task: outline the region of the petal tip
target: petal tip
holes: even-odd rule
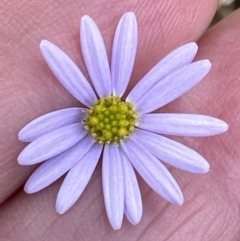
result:
[[[197,52],[198,48],[198,46],[196,42],[191,42],[187,44],[189,48],[192,48],[194,52]]]
[[[131,219],[130,223],[131,221],[131,224],[136,225],[140,222],[142,215],[138,215],[140,216],[133,219]]]
[[[210,165],[206,160],[204,164],[202,167],[200,174],[207,174],[205,173],[209,172],[210,168]]]
[[[136,28],[137,22],[136,16],[134,12],[128,12],[124,14],[121,19],[122,19],[127,22],[128,22],[129,25],[131,23],[134,24]]]
[[[141,209],[137,212],[130,213],[126,210],[125,209],[125,214],[128,220],[131,224],[136,225],[141,221],[142,215],[142,206],[141,204]]]
[[[229,127],[229,125],[224,121],[220,119],[216,119],[216,128],[217,128],[213,134],[214,135],[222,134],[228,131]]]
[[[141,220],[137,221],[131,221],[132,226],[133,225],[137,225],[140,221]]]
[[[88,23],[93,22],[93,19],[88,15],[84,15],[81,19],[81,26],[83,26],[85,24],[90,24]]]
[[[28,154],[29,154],[26,146],[20,153],[17,158],[18,163],[21,165],[31,165],[34,163],[29,163],[29,159]]]
[[[201,61],[203,62],[201,63],[203,63],[205,68],[210,70],[212,66],[212,64],[209,59],[205,59]]]
[[[198,68],[206,69],[207,70],[211,68],[212,64],[209,59],[203,59],[199,60],[195,62],[191,63],[195,65],[196,63]]]
[[[194,66],[195,70],[193,71],[196,71],[200,73],[201,73],[202,78],[200,79],[203,79],[209,72],[211,70],[212,64],[209,59],[203,59],[198,61],[191,63],[193,64],[189,64],[193,67],[194,65],[195,67]]]
[[[22,142],[30,142],[26,134],[25,132],[24,134],[23,128],[18,134],[18,140]]]
[[[70,208],[71,207],[67,207],[67,206],[63,199],[58,196],[56,202],[55,209],[57,213],[61,215],[68,211]]]
[[[47,40],[41,40],[40,45],[40,50],[43,56],[45,57],[47,53],[51,47],[56,47],[54,44]]]
[[[198,51],[198,46],[196,42],[189,42],[187,43],[183,45],[182,45],[176,49],[177,51],[177,49],[182,51],[184,54],[184,52],[191,53],[193,57],[195,56]]]
[[[82,21],[86,20],[89,16],[88,15],[84,15],[83,17],[82,15],[81,21]]]
[[[136,18],[136,16],[134,12],[130,11],[126,13],[123,15],[123,17],[128,16],[129,17]]]
[[[121,227],[121,223],[120,225],[118,224],[111,224],[111,225],[114,231],[115,230],[119,230]]]
[[[24,187],[24,190],[27,194],[31,194],[35,192],[33,188],[32,189],[30,184],[29,186],[27,182]]]
[[[210,168],[210,164],[209,163],[206,159],[199,155],[199,157],[196,162],[196,167],[191,171],[190,172],[198,174],[207,174],[205,173],[209,172]]]
[[[33,163],[31,158],[29,158],[28,153],[29,152],[24,151],[26,150],[24,148],[23,150],[19,155],[17,158],[17,161],[19,165],[24,165],[24,166],[36,164],[34,161]]]
[[[182,193],[180,189],[174,194],[176,195],[172,196],[172,198],[170,202],[176,205],[181,206],[184,202],[184,198]]]
[[[183,205],[184,201],[184,199],[182,195],[177,198],[179,199],[176,199],[176,205],[180,206]]]
[[[23,137],[22,132],[21,130],[18,134],[18,139],[19,141],[23,141]]]
[[[49,41],[44,39],[45,40],[41,40],[40,45],[40,49],[42,49],[46,47],[48,47],[46,46],[50,44],[50,42]]]
[[[223,121],[222,129],[222,133],[226,132],[227,130],[228,132],[229,126],[226,122],[225,122]]]
[[[88,15],[86,13],[83,17],[82,15],[82,19],[89,19],[90,17],[90,19],[92,18]]]
[[[28,194],[32,194],[37,192],[41,190],[37,184],[36,179],[34,180],[32,177],[31,179],[32,175],[27,181],[24,186],[24,191]]]
[[[24,162],[24,158],[22,158],[22,154],[21,152],[17,158],[18,163],[21,165],[25,165]]]
[[[61,215],[65,213],[66,211],[65,210],[58,207],[56,207],[56,212]]]

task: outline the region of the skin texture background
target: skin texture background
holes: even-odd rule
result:
[[[203,34],[211,21],[217,7],[217,0],[191,0],[133,1],[129,0],[117,1],[94,0],[74,1],[21,1],[13,0],[0,2],[0,114],[1,118],[0,133],[0,240],[14,241],[65,240],[142,240],[154,240],[235,241],[239,240],[240,174],[239,150],[240,98],[240,53],[239,32],[240,10],[234,13]],[[144,208],[142,221],[136,226],[132,226],[125,218],[121,230],[113,231],[107,219],[104,206],[101,185],[101,162],[98,166],[87,188],[75,206],[62,216],[55,213],[54,207],[57,193],[63,178],[37,194],[27,195],[22,190],[23,185],[35,167],[27,167],[19,166],[16,160],[19,153],[25,145],[17,140],[17,132],[31,120],[47,112],[72,106],[79,106],[78,102],[60,85],[48,68],[39,50],[39,44],[42,39],[47,39],[60,47],[71,57],[88,78],[80,50],[79,29],[80,18],[86,14],[90,15],[97,23],[102,33],[109,56],[114,33],[118,20],[125,11],[134,11],[138,20],[139,32],[139,42],[136,62],[129,89],[136,84],[152,66],[173,49],[190,41],[198,41],[200,49],[196,59],[209,58],[213,65],[212,70],[204,80],[185,95],[160,110],[162,112],[199,113],[214,116],[224,120],[229,124],[229,132],[220,136],[205,138],[174,138],[196,150],[208,160],[211,166],[210,172],[205,175],[195,175],[170,167],[169,168],[181,187],[185,198],[184,204],[180,207],[169,204],[155,193],[139,178]]]

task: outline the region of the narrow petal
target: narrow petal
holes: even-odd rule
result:
[[[63,175],[69,170],[78,162],[79,162],[90,149],[94,145],[94,140],[90,136],[86,136],[85,138],[75,145],[66,151],[57,156],[54,157],[46,161],[39,167],[35,170],[26,183],[24,188],[25,192],[30,193],[34,193],[39,191],[43,189],[51,184]]]
[[[159,159],[167,163],[180,169],[188,171],[194,173],[205,173],[209,171],[209,163],[200,155],[195,151],[182,144],[170,139],[151,132],[140,130],[136,130],[135,138],[144,145],[145,148]]]
[[[105,145],[103,157],[102,172],[103,191],[105,204],[108,218],[114,230],[121,228],[123,218],[124,210],[124,186],[123,171],[121,157],[119,151],[119,147],[114,144],[110,145]]]
[[[165,166],[153,155],[146,149],[140,143],[138,139],[134,140],[133,136],[125,143],[121,143],[122,148],[129,160],[138,172],[150,187],[157,193],[171,203],[181,205],[183,202],[183,196],[181,191],[177,183]]]
[[[135,59],[137,47],[137,23],[136,18],[134,13],[130,12],[123,15],[117,27],[116,32],[114,37],[112,53],[111,70],[113,94],[122,97],[127,87],[132,71]]]
[[[145,95],[141,97],[138,101],[134,102],[136,110],[141,114],[148,113],[161,107],[169,103],[185,93],[193,87],[203,79],[207,74],[210,70],[211,64],[209,60],[202,60],[193,63],[173,72],[165,77],[156,85],[148,91]]]
[[[82,51],[85,63],[89,73],[91,79],[96,90],[96,91],[100,98],[112,95],[111,94],[111,77],[109,65],[106,50],[100,31],[95,23],[90,17],[85,15],[82,19],[81,24],[81,43]]]
[[[93,103],[97,100],[96,96],[90,85],[82,73],[72,60],[71,60],[69,56],[65,54],[62,50],[50,42],[46,40],[42,40],[40,46],[42,54],[53,73],[56,77],[67,90],[78,100],[83,104],[88,107],[92,107]]]
[[[86,187],[95,169],[101,154],[102,148],[104,146],[97,144],[99,143],[95,143],[84,157],[70,170],[65,178],[63,183],[58,193],[56,204],[56,210],[59,214],[63,214],[73,206],[79,198]]]
[[[131,91],[127,98],[127,100],[134,103],[138,100],[148,91],[154,86],[163,78],[170,73],[185,66],[186,65],[190,64],[194,58],[197,52],[198,48],[197,44],[193,42],[186,44],[176,49],[169,54],[165,57],[148,72]]]
[[[141,220],[142,214],[142,200],[140,191],[137,179],[135,173],[134,169],[129,161],[126,157],[122,150],[121,149],[121,153],[120,153],[123,166],[124,179],[125,207],[125,214],[128,219],[132,224],[136,225]]]
[[[173,113],[169,114],[163,113],[161,114],[146,114],[141,116],[138,124],[141,129],[143,129],[162,134],[172,135],[187,136],[210,136],[220,134],[225,132],[229,129],[227,123],[219,119],[212,117],[203,115],[191,114],[177,114]]]
[[[32,142],[22,151],[18,157],[19,164],[24,165],[30,165],[38,163],[53,157],[65,151],[74,145],[82,139],[87,133],[86,131],[80,123],[76,123],[66,126],[62,127],[56,130],[54,130],[40,137]]]
[[[68,108],[66,109],[58,110],[44,115],[39,117],[32,121],[28,124],[19,132],[18,139],[25,142],[30,142],[49,132],[57,129],[64,126],[75,123],[80,122],[86,115],[85,109],[83,108]]]

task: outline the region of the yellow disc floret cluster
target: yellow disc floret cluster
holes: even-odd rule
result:
[[[118,142],[122,139],[129,136],[134,130],[136,122],[138,117],[136,112],[135,112],[133,104],[129,102],[122,101],[119,97],[113,96],[104,98],[98,100],[92,108],[88,110],[88,114],[84,122],[84,126],[91,134],[95,140],[99,143],[106,144],[114,142]]]

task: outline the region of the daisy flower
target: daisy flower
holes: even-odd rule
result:
[[[210,136],[226,132],[229,126],[223,121],[209,116],[193,114],[161,113],[150,113],[169,103],[185,93],[193,87],[206,76],[212,66],[208,59],[192,62],[197,52],[198,47],[194,42],[183,45],[172,52],[163,59],[145,75],[123,100],[123,95],[127,88],[134,64],[137,46],[137,22],[134,13],[130,12],[123,15],[117,27],[113,43],[111,63],[110,68],[104,43],[98,27],[89,16],[84,16],[81,21],[81,46],[85,63],[93,85],[93,89],[82,73],[70,58],[59,48],[47,40],[43,40],[40,45],[41,51],[50,69],[63,86],[80,102],[85,106],[58,110],[39,117],[28,124],[19,132],[19,140],[31,143],[19,154],[18,161],[20,165],[31,165],[43,162],[34,172],[25,184],[24,190],[28,193],[34,193],[48,186],[63,175],[67,173],[58,193],[56,203],[56,211],[60,214],[65,213],[78,199],[86,187],[102,154],[102,180],[104,199],[108,219],[114,229],[120,229],[124,214],[132,224],[136,224],[140,221],[142,214],[142,200],[135,169],[154,191],[171,203],[179,205],[183,204],[183,196],[179,186],[171,174],[162,162],[193,173],[206,173],[209,169],[209,164],[203,157],[193,150],[177,142],[159,134],[186,136]]]

